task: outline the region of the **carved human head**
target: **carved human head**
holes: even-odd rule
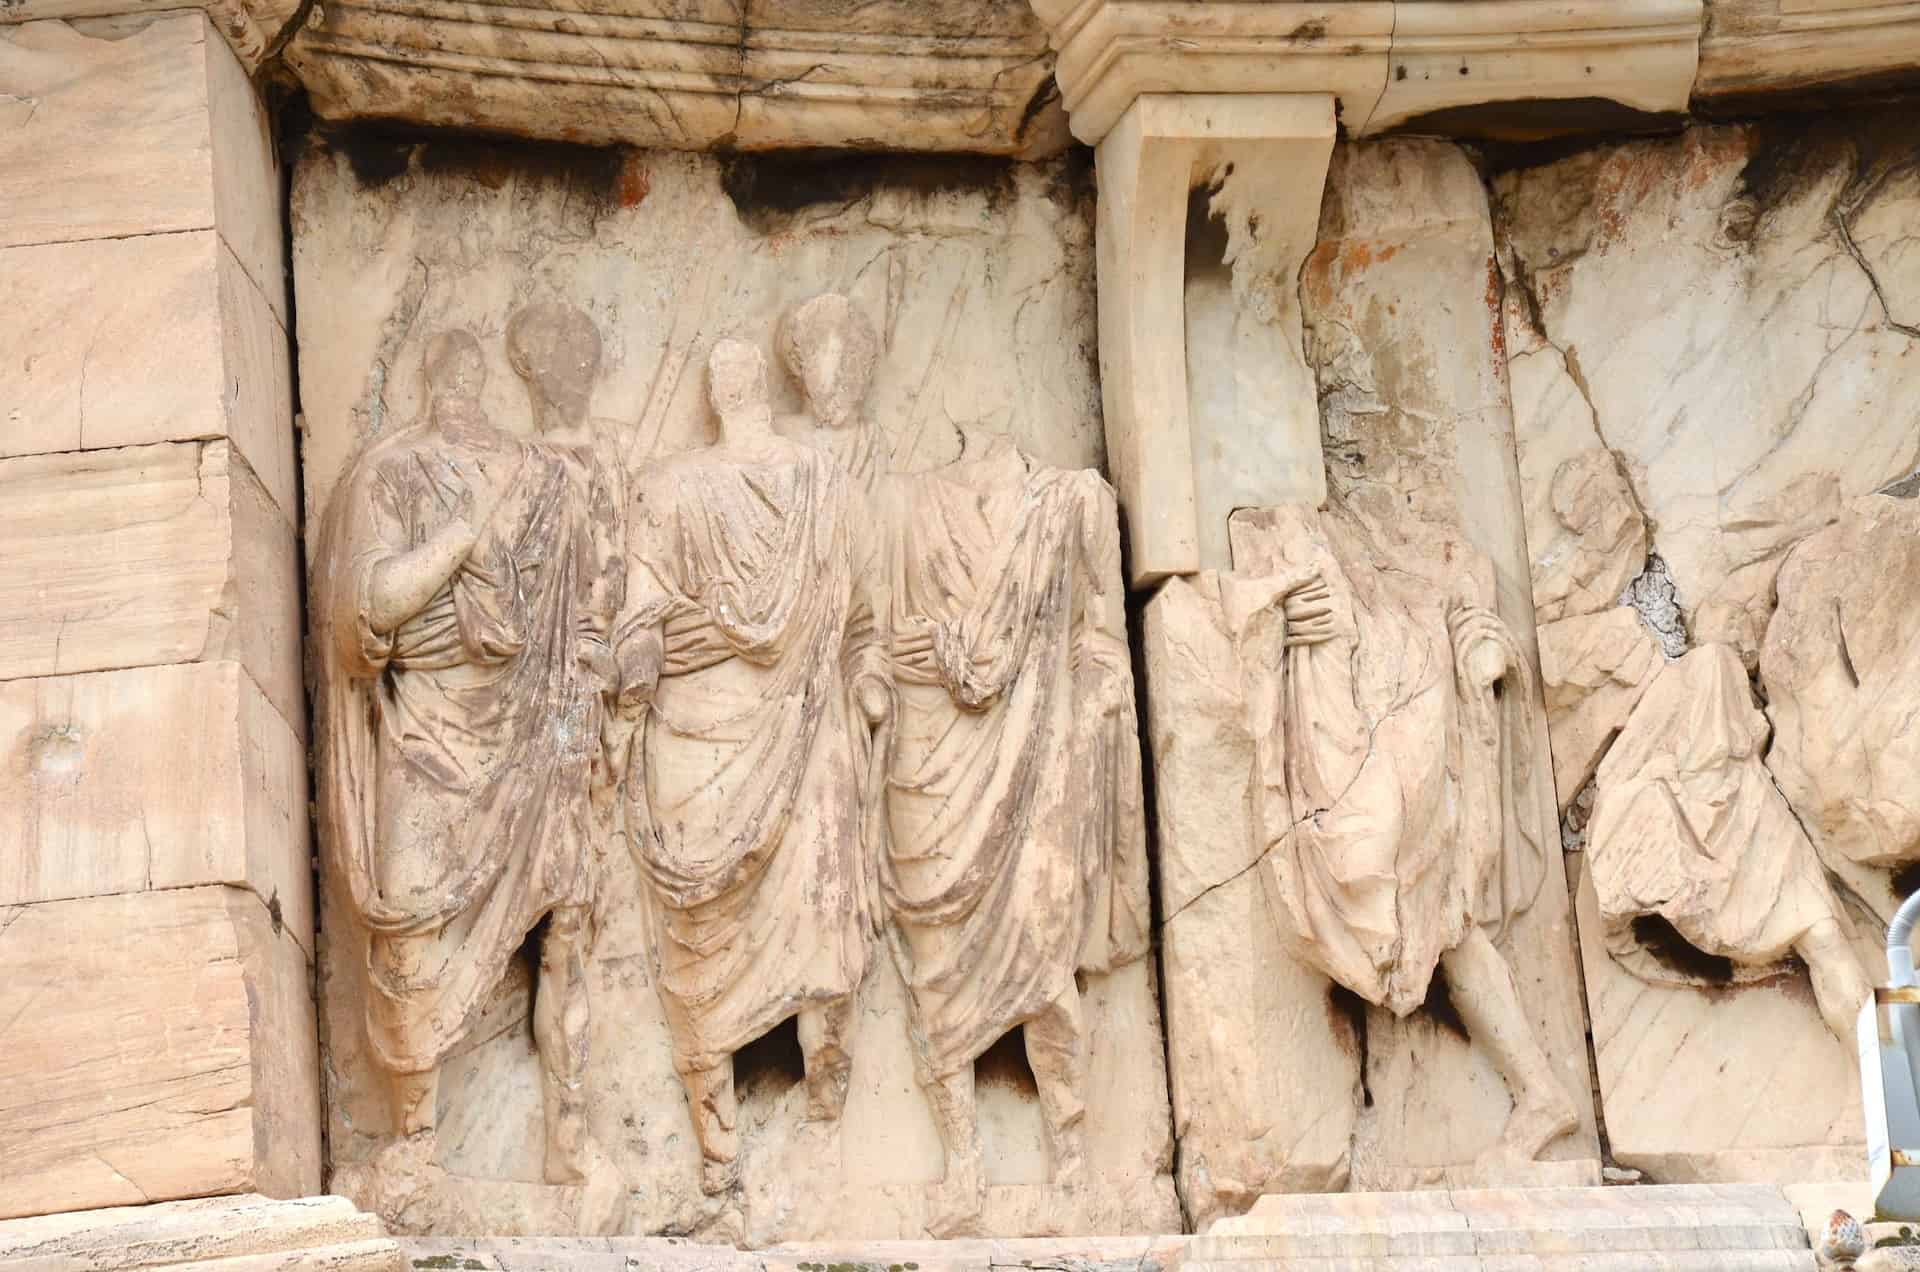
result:
[[[777,341],[781,360],[803,389],[816,420],[825,427],[842,428],[852,424],[870,386],[879,351],[878,338],[870,322],[844,295],[825,292],[803,303],[788,315]]]
[[[436,420],[445,423],[455,418],[477,414],[480,395],[486,380],[486,360],[477,339],[467,329],[452,329],[435,335],[428,343],[424,358],[424,370],[430,411]]]
[[[770,419],[765,360],[758,347],[744,341],[728,338],[716,342],[708,358],[708,384],[710,401],[724,435],[731,427],[765,425]]]
[[[566,304],[542,303],[521,308],[509,321],[505,338],[509,362],[525,383],[533,403],[536,425],[544,429],[577,425],[585,419],[600,368],[602,349],[600,334],[592,320],[583,311]]]

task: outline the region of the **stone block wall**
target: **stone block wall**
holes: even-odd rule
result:
[[[264,110],[244,70],[201,13],[0,26],[0,298],[10,335],[0,368],[0,921],[0,1217],[243,1191],[295,1197],[320,1190],[318,1059],[310,978],[314,928],[289,355],[279,176]]]

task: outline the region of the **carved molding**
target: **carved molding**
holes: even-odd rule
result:
[[[300,6],[298,0],[204,0],[200,3],[183,3],[179,0],[13,0],[0,6],[0,27],[29,21],[81,19],[121,16],[155,16],[184,9],[200,8],[246,68],[252,72],[278,48]]]
[[[1230,507],[1217,507],[1225,482],[1196,482],[1196,469],[1208,457],[1237,451],[1229,439],[1239,421],[1190,412],[1184,294],[1189,195],[1196,186],[1214,186],[1211,210],[1229,225],[1236,291],[1251,295],[1264,320],[1287,331],[1292,350],[1301,346],[1297,292],[1270,280],[1292,280],[1315,240],[1324,180],[1335,137],[1334,100],[1324,94],[1147,94],[1134,101],[1097,149],[1099,191],[1097,243],[1101,377],[1109,459],[1130,535],[1129,576],[1136,588],[1173,575],[1232,565],[1224,531]],[[1233,490],[1240,507],[1323,495],[1325,491],[1288,488],[1289,465],[1261,465],[1262,488]],[[1260,428],[1274,432],[1273,419],[1293,416],[1315,421],[1310,434],[1317,438],[1318,411],[1310,376],[1300,377],[1290,400],[1269,402]]]
[[[1155,0],[1034,0],[1058,53],[1056,73],[1075,136],[1091,145],[1106,135],[1136,96],[1150,92],[1331,93],[1339,101],[1341,119],[1355,136],[1379,132],[1435,111],[1497,102],[1602,99],[1645,112],[1684,111],[1693,80],[1702,12],[1700,0],[1579,0],[1565,4],[1523,0],[1193,5]]]
[[[1718,0],[1710,5],[1694,93],[1700,100],[1801,91],[1902,78],[1911,81],[1920,62],[1920,3],[1875,4],[1858,0]]]
[[[849,19],[799,3],[760,5],[751,15],[731,0],[665,6],[654,0],[599,0],[552,6],[445,0],[319,0],[286,52],[323,118],[396,117],[433,125],[486,127],[541,138],[691,149],[805,147],[968,151],[1034,157],[1056,152],[1067,143],[1060,111],[1051,94],[1045,33],[1022,6],[1008,3],[947,6],[884,5],[878,15]]]

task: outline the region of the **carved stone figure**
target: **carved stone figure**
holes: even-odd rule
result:
[[[878,337],[864,315],[842,293],[819,294],[795,308],[783,323],[778,342],[781,359],[805,395],[807,415],[782,421],[783,433],[824,447],[859,490],[869,489],[884,470],[884,440],[863,409],[880,351]]]
[[[547,1181],[572,1184],[609,1169],[586,1130],[581,1081],[587,1050],[589,1005],[583,967],[596,886],[588,796],[608,685],[593,668],[604,661],[589,646],[611,627],[621,580],[595,573],[617,540],[617,523],[605,520],[593,464],[562,445],[525,440],[491,424],[478,405],[486,364],[472,335],[454,330],[432,340],[425,359],[429,398],[426,421],[372,443],[354,462],[329,505],[316,571],[314,619],[320,688],[322,828],[329,874],[368,935],[366,1029],[369,1050],[390,1082],[395,1130],[408,1139],[415,1168],[431,1159],[438,1067],[488,1005],[529,933],[541,931],[533,1026],[544,1079]],[[545,370],[534,384],[535,418],[544,426],[574,421],[577,412],[547,409],[542,398],[585,406],[590,367]]]
[[[1254,819],[1271,909],[1294,956],[1361,997],[1402,1017],[1425,1002],[1436,967],[1443,969],[1453,1005],[1507,1082],[1514,1105],[1495,1155],[1528,1160],[1579,1123],[1535,1035],[1496,940],[1511,919],[1533,903],[1546,872],[1546,846],[1530,828],[1534,769],[1524,708],[1533,691],[1525,659],[1504,624],[1480,599],[1491,591],[1484,559],[1422,526],[1388,540],[1391,525],[1369,524],[1337,504],[1323,512],[1291,505],[1237,514],[1234,522],[1236,575],[1222,578],[1222,602],[1240,638],[1255,745]]]
[[[1777,576],[1778,605],[1767,627],[1759,663],[1775,734],[1766,762],[1827,865],[1884,915],[1896,901],[1884,872],[1920,859],[1920,731],[1913,727],[1916,699],[1913,671],[1920,656],[1920,623],[1916,623],[1916,587],[1920,587],[1920,501],[1869,494],[1848,503],[1838,521],[1794,546]]]
[[[886,767],[886,846],[879,858],[889,942],[909,994],[918,1076],[932,1103],[946,1151],[946,1174],[932,1206],[934,1231],[962,1232],[978,1221],[982,1184],[973,1063],[1006,1033],[1021,1027],[1049,1136],[1054,1187],[1071,1189],[1081,1178],[1087,1046],[1075,973],[1106,971],[1145,954],[1149,936],[1138,752],[1123,612],[1115,499],[1096,473],[1043,468],[1000,437],[946,468],[892,479],[885,494],[892,538],[884,575],[894,704],[879,716],[879,750]]]
[[[723,339],[709,356],[709,388],[720,437],[715,445],[666,459],[637,480],[630,530],[629,607],[620,624],[621,663],[642,665],[658,640],[665,652],[627,786],[629,831],[653,909],[656,979],[703,1156],[702,1187],[709,1195],[728,1191],[739,1177],[732,1053],[796,1015],[811,1118],[837,1119],[848,1088],[854,998],[868,960],[868,902],[859,852],[861,822],[847,671],[874,657],[871,619],[854,611],[851,487],[823,450],[776,435],[759,350]]]
[[[1842,929],[1838,905],[1807,837],[1760,760],[1769,732],[1736,651],[1719,645],[1697,648],[1657,674],[1599,769],[1587,853],[1610,953],[1645,980],[1690,982],[1684,966],[1642,940],[1636,921],[1658,915],[1695,949],[1732,962],[1735,980],[1778,974],[1786,955],[1797,952],[1808,965],[1817,1002],[1829,1028],[1844,1042],[1852,1040],[1856,1014],[1872,988]]]

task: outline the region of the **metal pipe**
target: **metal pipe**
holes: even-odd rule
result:
[[[1909,987],[1915,985],[1915,972],[1911,938],[1916,925],[1920,925],[1920,890],[1911,895],[1898,907],[1889,924],[1886,937],[1886,946],[1890,985],[1896,987]]]

